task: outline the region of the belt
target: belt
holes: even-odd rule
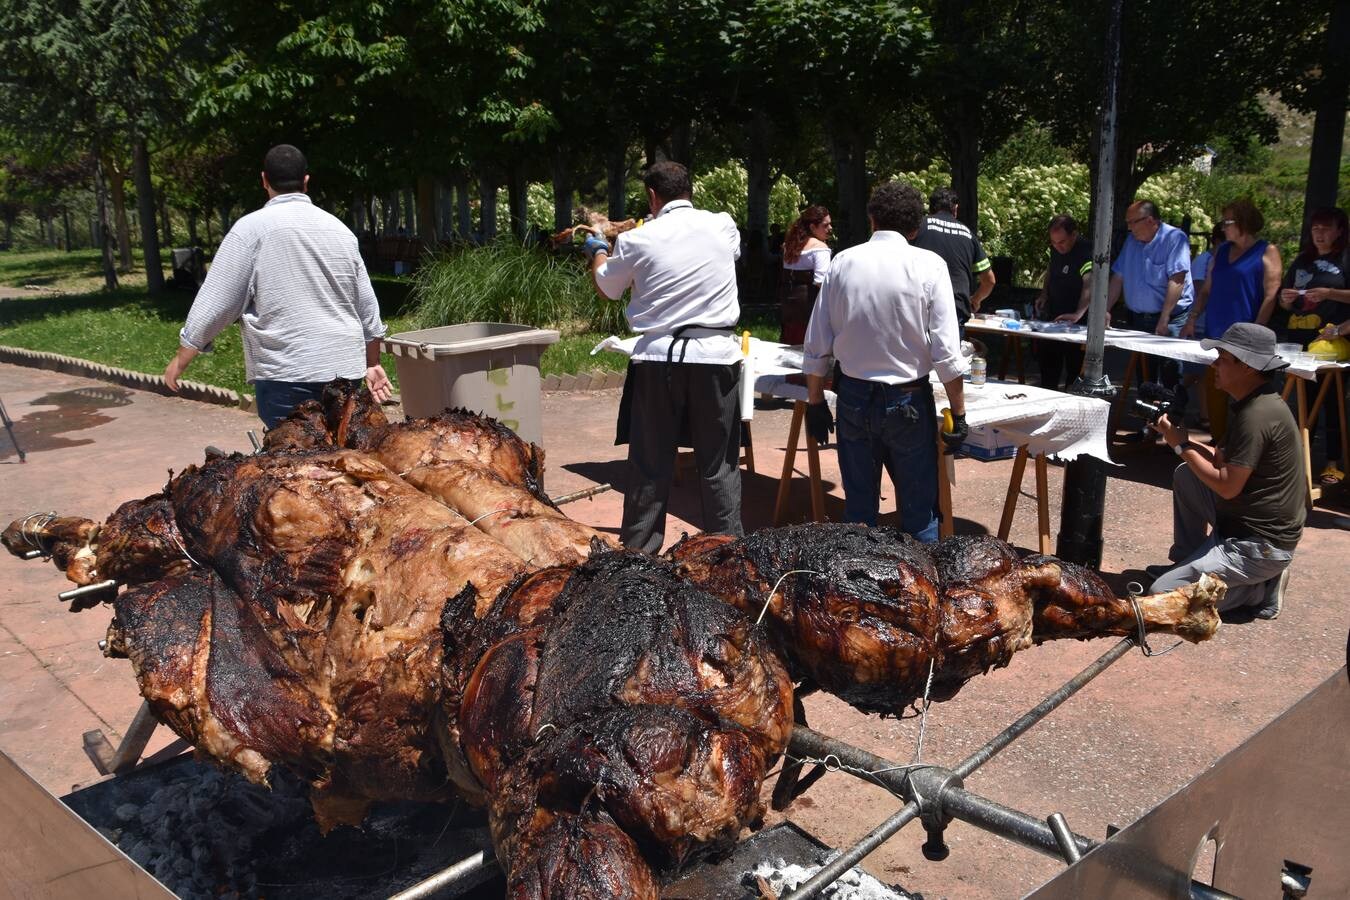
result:
[[[848,375],[841,370],[840,377],[877,388],[890,389],[905,392],[911,392],[927,388],[931,385],[928,375],[910,381],[894,384],[857,378]]]

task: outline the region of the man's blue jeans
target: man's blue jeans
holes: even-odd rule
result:
[[[253,385],[255,392],[257,411],[266,428],[273,428],[289,415],[295,406],[308,399],[321,399],[323,389],[328,382],[292,382],[268,380],[256,380]]]
[[[877,521],[882,468],[888,471],[895,489],[901,528],[919,540],[932,543],[938,539],[937,495],[937,431],[935,405],[932,389],[926,382],[918,387],[904,387],[856,379],[843,374],[835,386],[838,459],[845,493],[845,521],[875,526]]]

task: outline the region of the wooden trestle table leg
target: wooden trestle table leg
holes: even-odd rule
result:
[[[1028,449],[1023,446],[1018,448],[1014,461],[998,531],[999,539],[1007,541],[1018,501],[1028,456]]]
[[[1303,466],[1307,483],[1309,488],[1308,503],[1310,507],[1315,500],[1321,497],[1321,488],[1314,484],[1310,454],[1310,426],[1306,393],[1305,379],[1295,378],[1296,383],[1295,390],[1297,405],[1297,416],[1302,446]]]
[[[1048,497],[1048,464],[1046,456],[1042,453],[1036,456],[1036,476],[1039,540],[1039,546],[1041,554],[1051,554],[1051,548]]]
[[[806,405],[805,401],[794,401],[782,471],[773,516],[774,527],[780,525],[790,489],[793,474],[797,444],[803,421]]]

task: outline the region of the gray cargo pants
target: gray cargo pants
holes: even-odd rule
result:
[[[1226,582],[1228,590],[1219,607],[1222,612],[1244,607],[1261,608],[1273,601],[1278,577],[1291,563],[1293,552],[1280,549],[1261,539],[1224,539],[1211,533],[1216,517],[1216,495],[1183,463],[1175,469],[1173,479],[1174,541],[1168,557],[1178,564],[1155,580],[1149,589],[1150,593],[1164,592],[1197,581],[1202,573],[1212,573]]]

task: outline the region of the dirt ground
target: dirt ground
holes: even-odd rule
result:
[[[966,789],[1042,818],[1058,810],[1078,832],[1100,840],[1108,824],[1130,824],[1345,664],[1350,595],[1338,582],[1346,570],[1349,519],[1342,494],[1318,504],[1296,557],[1285,611],[1277,621],[1224,626],[1210,642],[1151,659],[1134,650],[965,782]],[[0,393],[29,459],[21,465],[7,435],[0,432],[0,524],[39,510],[102,518],[120,503],[160,489],[169,471],[200,460],[205,444],[245,452],[257,419],[239,411],[134,391],[51,372],[0,365]],[[101,728],[115,743],[140,703],[128,662],[103,658],[96,645],[107,626],[106,608],[71,615],[54,595],[70,585],[51,566],[0,555],[0,747],[55,794],[97,776],[80,746],[83,732]],[[1109,640],[1049,644],[1022,653],[1006,668],[972,680],[956,698],[930,709],[922,759],[953,765],[1113,645]],[[1063,865],[956,822],[946,832],[952,855],[938,864],[922,858],[923,830],[912,824],[866,860],[870,872],[929,898],[996,898],[1022,895],[1053,876]],[[1107,493],[1103,573],[1120,591],[1145,565],[1162,561],[1170,538],[1169,477],[1176,459],[1162,448],[1116,444]],[[612,391],[546,394],[542,403],[549,492],[555,496],[604,483],[623,484],[623,449],[611,444],[618,394]],[[791,819],[830,845],[849,846],[899,808],[895,797],[844,774],[830,774],[787,811]],[[914,761],[920,722],[867,717],[828,697],[815,694],[804,701],[810,726],[902,764]],[[787,410],[759,410],[753,424],[756,473],[744,476],[746,528],[769,525],[787,431]],[[958,461],[954,506],[959,534],[995,530],[1012,462]],[[616,531],[622,498],[611,492],[564,507],[573,518]],[[699,499],[688,477],[672,496],[668,540],[696,529]],[[1011,539],[1023,547],[1035,543],[1034,479],[1029,471]],[[831,519],[843,511],[833,453],[821,454]],[[1062,466],[1051,465],[1051,527],[1057,530]],[[804,480],[794,485],[792,520],[802,520],[808,509]],[[151,749],[169,742],[162,728]],[[894,508],[888,484],[883,509]]]

